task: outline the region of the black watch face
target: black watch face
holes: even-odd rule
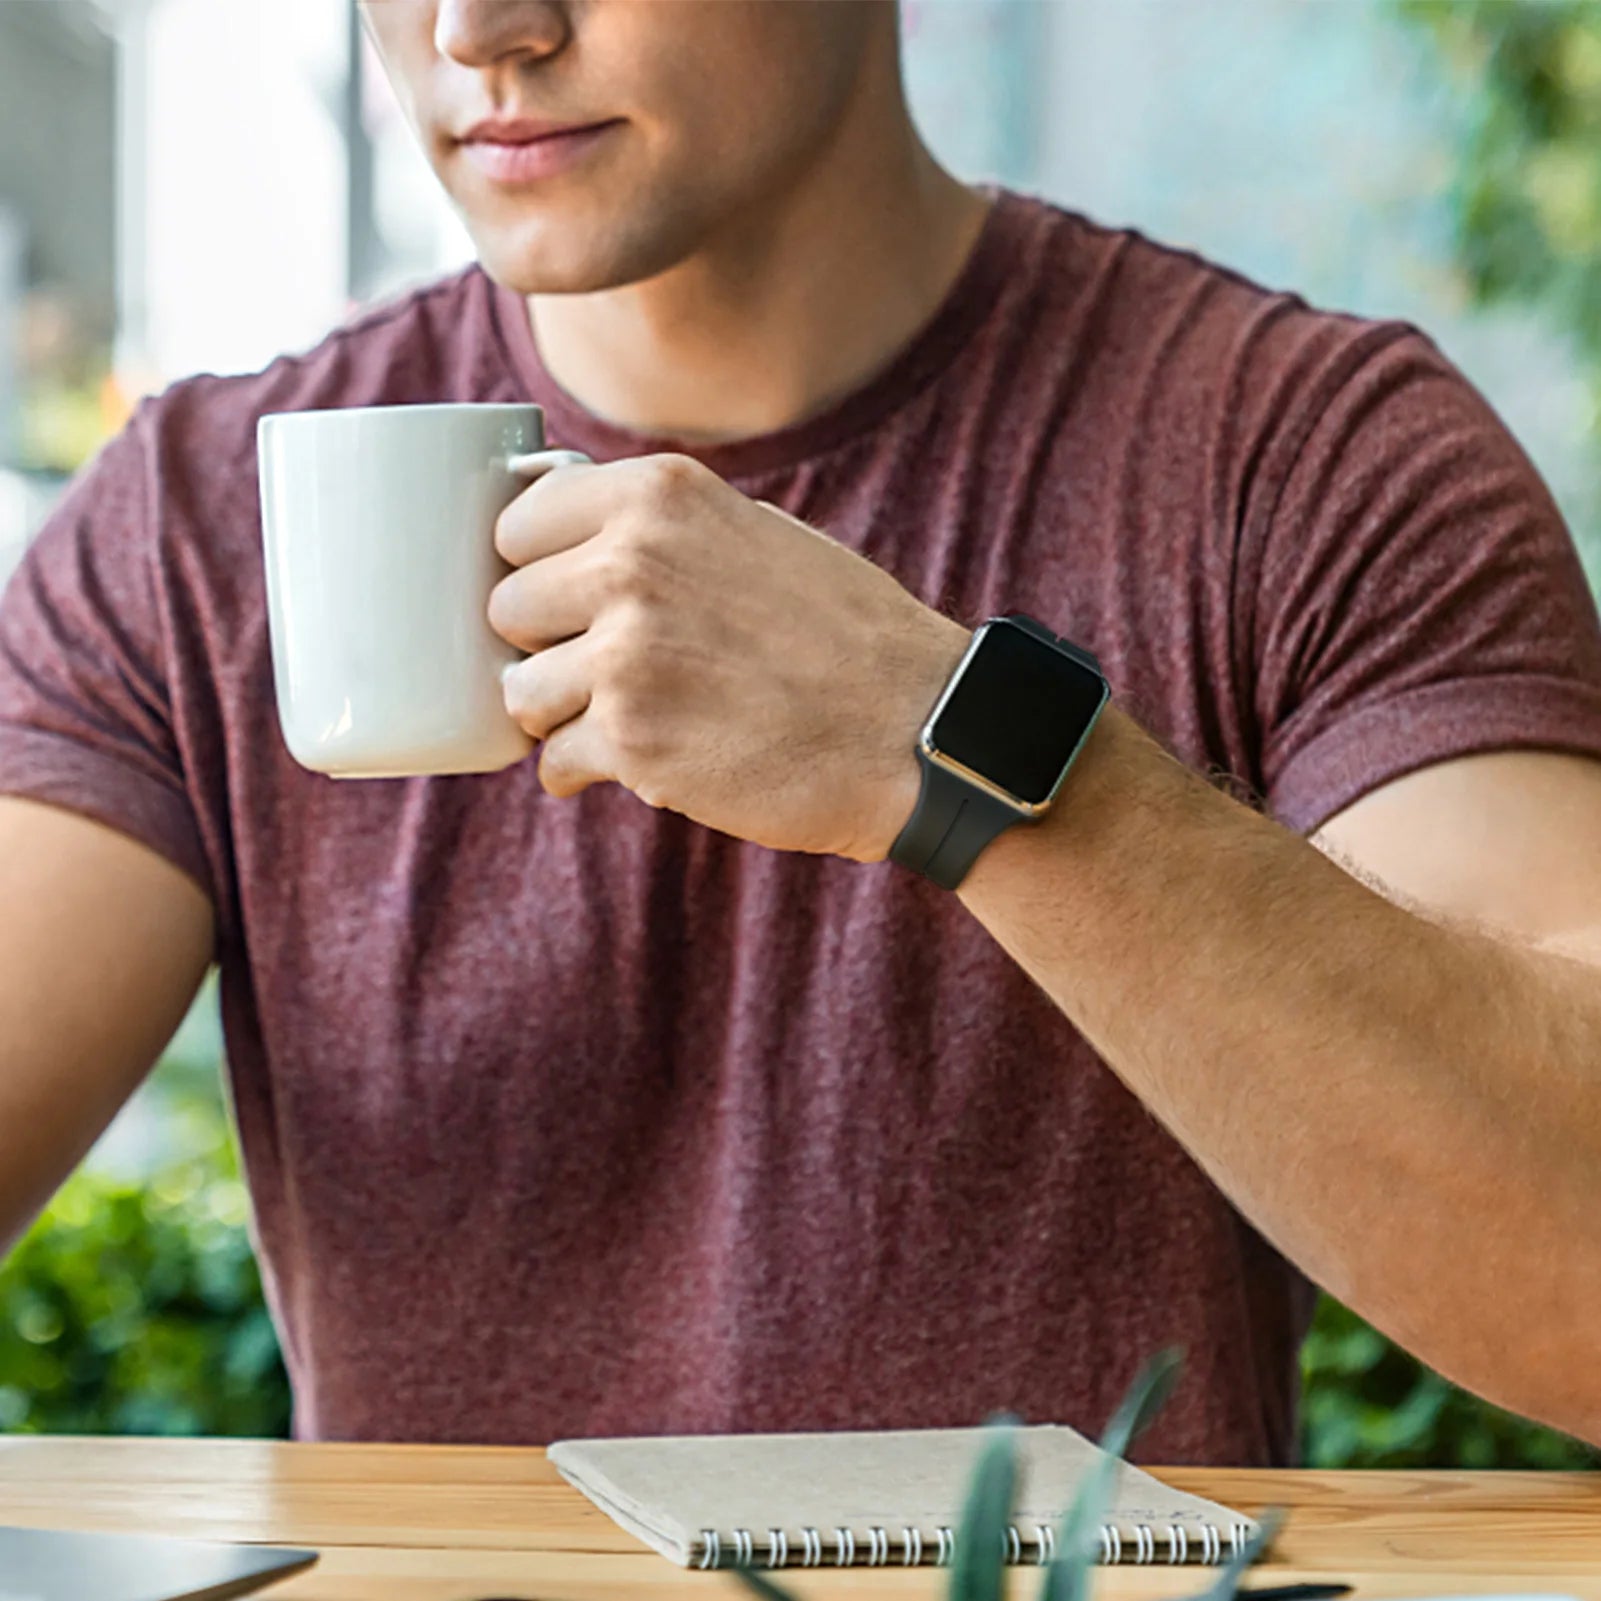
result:
[[[937,715],[930,733],[936,751],[983,777],[1026,804],[1039,805],[1049,799],[1106,697],[1103,677],[1015,625],[1002,621],[987,624],[977,647]]]

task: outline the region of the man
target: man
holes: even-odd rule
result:
[[[141,410],[44,531],[0,610],[0,888],[8,911],[0,977],[0,1231],[13,1238],[144,1074],[215,956],[261,1252],[308,1436],[536,1441],[571,1433],[972,1423],[998,1407],[1096,1429],[1141,1359],[1168,1341],[1188,1348],[1186,1378],[1144,1448],[1151,1459],[1264,1463],[1294,1456],[1296,1352],[1319,1281],[1455,1378],[1510,1406],[1601,1441],[1601,1382],[1589,1358],[1601,1313],[1601,633],[1565,532],[1532,468],[1483,404],[1419,334],[1316,312],[1197,260],[1016,196],[973,193],[938,168],[915,136],[900,91],[894,9],[878,4],[378,0],[366,15],[431,161],[474,233],[483,266],[382,309],[255,378],[191,380]],[[493,626],[531,655],[507,680],[507,707],[543,745],[537,757],[495,776],[335,784],[294,766],[273,716],[251,439],[261,412],[359,403],[539,400],[557,441],[595,457],[534,483],[502,518]],[[1017,612],[1100,657],[1114,694],[1050,808],[941,866],[954,894],[885,856],[922,829],[918,731],[984,617]]]

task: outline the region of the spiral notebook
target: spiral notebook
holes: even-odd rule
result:
[[[986,1432],[980,1428],[898,1432],[626,1438],[558,1442],[547,1453],[562,1475],[621,1526],[681,1566],[946,1565],[952,1558],[966,1487]],[[1243,1547],[1257,1531],[1253,1520],[1218,1504],[1171,1488],[1137,1468],[1120,1462],[1099,1539],[1099,1558],[1104,1563],[1220,1563]],[[1051,1559],[1059,1520],[1100,1451],[1069,1426],[1037,1426],[1016,1430],[1021,1493],[1007,1537],[1010,1562],[1040,1564]]]

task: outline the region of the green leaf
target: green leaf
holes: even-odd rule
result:
[[[738,1566],[728,1570],[732,1576],[752,1592],[766,1601],[795,1601],[793,1594],[752,1567]]]
[[[1182,1367],[1182,1352],[1177,1348],[1167,1348],[1151,1359],[1137,1377],[1104,1433],[1101,1442],[1101,1450],[1112,1458],[1124,1458],[1132,1441],[1145,1431],[1169,1399],[1177,1383]]]
[[[272,1436],[288,1431],[290,1394],[245,1228],[245,1208],[214,1064],[209,1078],[170,1093],[170,1067],[160,1068],[144,1093],[155,1097],[163,1129],[171,1125],[174,1156],[141,1180],[90,1167],[75,1174],[0,1268],[0,1427],[25,1432],[76,1433],[150,1432]]]
[[[983,1447],[973,1474],[955,1544],[948,1590],[950,1601],[1002,1601],[1006,1588],[1005,1540],[1014,1504],[1017,1476],[1015,1429],[1010,1419],[1001,1420]]]
[[[1073,1503],[1062,1519],[1055,1556],[1048,1569],[1040,1601],[1080,1601],[1087,1594],[1089,1577],[1097,1553],[1099,1534],[1118,1466],[1133,1439],[1148,1426],[1171,1394],[1182,1366],[1182,1353],[1171,1347],[1157,1354],[1139,1373],[1101,1437],[1101,1455],[1081,1485]]]
[[[1233,1601],[1244,1574],[1268,1546],[1282,1526],[1285,1514],[1283,1508],[1271,1507],[1259,1517],[1257,1533],[1233,1555],[1212,1583],[1195,1597],[1193,1601]]]

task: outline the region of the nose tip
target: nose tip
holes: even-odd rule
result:
[[[565,0],[439,0],[434,33],[435,48],[440,55],[466,66],[482,69],[516,57],[540,59],[556,54],[568,40],[569,22]]]

